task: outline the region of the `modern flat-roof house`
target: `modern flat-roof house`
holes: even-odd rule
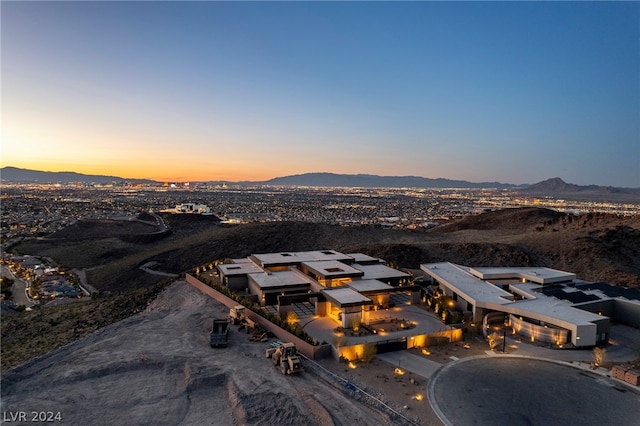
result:
[[[301,262],[300,267],[301,271],[314,279],[323,287],[329,288],[334,287],[339,287],[345,285],[355,279],[359,279],[364,276],[364,272],[358,269],[352,267],[342,262],[332,260],[328,261],[313,261]]]
[[[350,266],[363,272],[362,279],[369,279],[381,281],[391,286],[397,287],[409,283],[412,275],[387,266],[381,263],[373,264],[366,264],[356,263]]]
[[[280,271],[265,271],[248,274],[248,288],[250,293],[259,296],[261,305],[273,305],[278,303],[277,297],[280,295],[286,295],[307,293],[311,292],[312,288],[313,280],[295,269]]]
[[[533,341],[540,341],[563,345],[570,342],[576,347],[588,347],[608,342],[610,323],[609,317],[590,312],[575,306],[570,302],[547,296],[540,290],[546,286],[563,284],[574,285],[575,274],[542,267],[496,268],[473,268],[446,262],[421,265],[421,270],[431,278],[432,282],[437,283],[443,295],[451,297],[457,310],[470,312],[474,322],[487,321],[488,315],[508,316],[510,325],[514,331],[528,337]]]
[[[237,291],[248,289],[248,274],[263,272],[263,269],[251,262],[241,262],[235,263],[235,259],[233,264],[222,264],[216,265],[223,285],[232,290]]]
[[[248,258],[260,267],[271,270],[284,269],[291,266],[297,266],[303,262],[330,261],[339,261],[346,264],[353,263],[353,257],[331,250],[320,250],[318,251],[286,252],[253,254]]]
[[[246,258],[236,259],[230,264],[219,264],[217,268],[223,285],[235,291],[243,291],[251,295],[262,305],[277,305],[281,314],[287,311],[290,300],[297,300],[306,298],[315,305],[316,314],[320,316],[328,316],[340,322],[342,327],[349,328],[354,324],[367,323],[370,310],[389,306],[390,293],[404,290],[397,287],[409,282],[411,275],[386,266],[382,260],[360,253],[343,254],[332,250],[252,254]],[[419,288],[408,289],[404,291],[413,291],[412,296],[415,300],[419,300]]]

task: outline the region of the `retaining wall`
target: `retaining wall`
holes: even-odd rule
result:
[[[318,359],[332,356],[330,344],[316,346],[312,345],[289,332],[249,309],[245,307],[245,311],[248,318],[254,321],[266,330],[271,332],[279,339],[285,342],[293,342],[300,353],[311,359]],[[185,281],[203,293],[211,297],[229,308],[231,308],[241,304],[209,286],[190,274],[185,274]]]

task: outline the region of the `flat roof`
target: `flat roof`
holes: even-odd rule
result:
[[[349,283],[348,287],[356,291],[361,292],[371,292],[383,290],[387,290],[395,288],[391,286],[378,280],[370,279],[358,279],[360,280],[355,280]]]
[[[252,261],[247,257],[243,258],[238,258],[232,259],[232,262],[236,264],[241,263],[252,263]]]
[[[287,265],[299,264],[303,262],[318,261],[337,260],[352,261],[352,258],[346,255],[333,250],[319,250],[317,251],[284,252],[253,254],[250,257],[257,263],[263,267]]]
[[[246,263],[220,264],[216,266],[222,275],[228,276],[241,275],[246,275],[252,273],[262,272],[264,270],[257,265],[251,262]]]
[[[531,290],[540,286],[529,283],[517,284],[509,284],[514,288],[514,292],[532,297],[523,300],[513,301],[511,293],[503,290],[487,281],[483,281],[472,273],[470,268],[447,262],[427,264],[420,265],[422,270],[468,300],[480,307],[504,311],[515,315],[541,319],[553,324],[560,322],[565,324],[582,325],[595,322],[607,318],[571,306],[570,302],[562,301]],[[475,268],[479,269],[490,269],[497,273],[502,268]],[[528,270],[537,268],[521,268]]]
[[[369,305],[373,304],[373,301],[354,290],[347,287],[340,288],[328,289],[322,291],[323,295],[333,304],[342,307],[364,305]]]
[[[347,253],[347,255],[351,257],[355,262],[356,263],[381,263],[382,261],[381,259],[377,258],[361,253]]]
[[[327,261],[318,261],[302,262],[302,264],[310,270],[323,277],[330,278],[355,277],[360,277],[364,275],[364,272],[358,269],[353,268],[353,267],[338,261],[332,260]]]
[[[544,267],[471,267],[470,273],[482,280],[519,278],[523,278],[529,281],[541,284],[547,284],[570,281],[576,278],[575,274],[567,272]]]
[[[508,292],[490,283],[481,280],[470,273],[471,268],[447,262],[424,264],[419,268],[437,280],[443,281],[450,287],[455,288],[465,299],[486,304],[488,303],[500,305],[510,303],[513,296]]]
[[[398,279],[407,278],[411,275],[390,267],[383,264],[362,265],[357,263],[352,265],[354,268],[364,272],[363,279]]]
[[[253,281],[262,289],[287,287],[290,286],[304,286],[309,287],[312,281],[311,278],[306,278],[303,274],[299,274],[294,271],[287,270],[287,271],[253,273],[248,275],[249,279]]]
[[[584,325],[596,322],[607,318],[578,308],[572,307],[570,303],[542,295],[535,299],[526,299],[511,303],[511,306],[517,309],[517,313],[510,312],[517,316],[536,317],[534,314],[541,315],[551,318],[550,323],[556,323],[552,320],[559,320],[569,324],[580,325]]]

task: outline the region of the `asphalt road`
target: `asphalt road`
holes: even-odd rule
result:
[[[23,305],[26,307],[31,307],[36,304],[28,297],[26,293],[27,283],[23,280],[15,276],[9,268],[4,265],[0,265],[3,277],[14,279],[14,283],[12,287],[12,298],[13,302],[17,305]]]
[[[640,418],[640,391],[598,374],[551,361],[528,358],[493,356],[467,358],[447,365],[433,375],[429,383],[429,399],[434,409],[443,422],[450,425],[559,425],[563,424],[596,425],[610,424],[621,425],[637,425]]]

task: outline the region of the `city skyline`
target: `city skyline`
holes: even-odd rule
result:
[[[640,7],[639,3],[561,3],[357,2],[353,3],[111,2],[2,2],[2,165],[49,171],[70,171],[166,181],[254,181],[310,172],[412,176],[526,184],[558,176],[571,183],[640,188],[640,52],[638,48]]]

